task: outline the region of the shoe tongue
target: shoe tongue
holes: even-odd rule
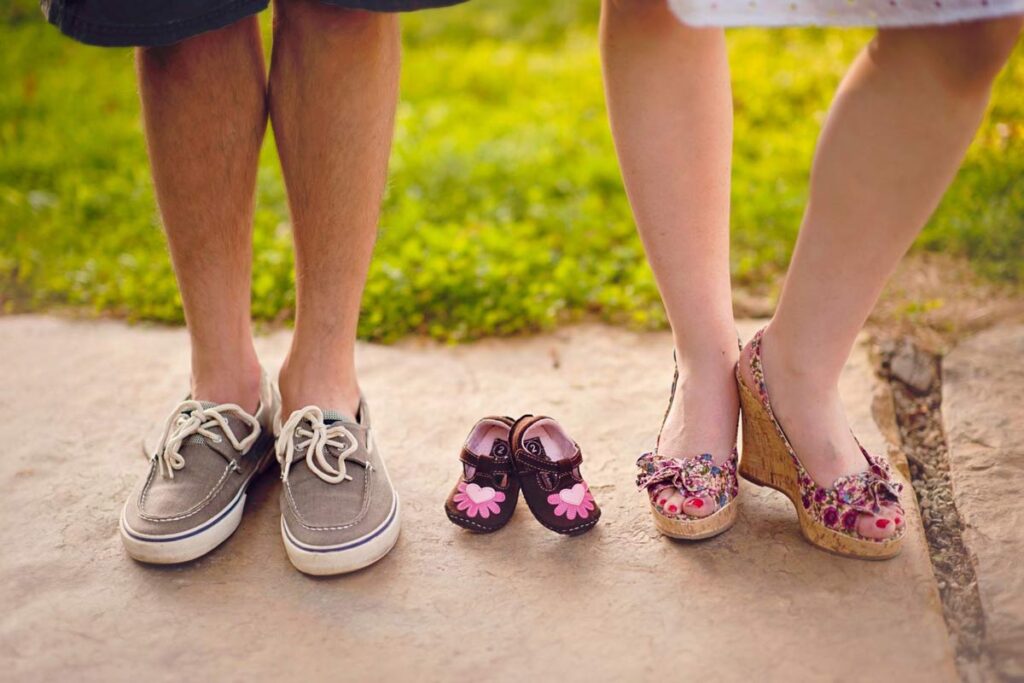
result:
[[[199,403],[204,410],[216,407],[218,403],[207,401],[199,401]],[[190,414],[193,410],[182,410],[181,414],[186,415]]]
[[[539,436],[524,440],[523,445],[527,452],[536,457],[548,459],[548,457]]]
[[[198,434],[193,434],[184,441],[185,445],[197,445],[204,446],[209,444],[206,438]],[[204,410],[215,407],[220,404],[214,402],[204,401],[200,401],[200,404]],[[189,414],[186,410],[181,414]]]
[[[330,425],[339,422],[354,424],[355,422],[354,418],[340,411],[331,409],[329,410],[324,410],[323,415],[324,423]]]
[[[498,458],[507,458],[510,453],[510,445],[508,441],[501,439],[495,439],[491,446],[490,453],[491,457]]]

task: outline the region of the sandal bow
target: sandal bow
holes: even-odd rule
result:
[[[637,460],[638,473],[636,483],[638,489],[652,491],[668,487],[672,487],[684,492],[690,497],[700,497],[704,496],[717,500],[721,506],[730,498],[736,495],[736,475],[735,456],[721,466],[714,464],[711,454],[703,454],[694,458],[683,459],[662,457],[652,453],[646,453]]]
[[[881,505],[886,502],[899,503],[903,485],[899,482],[893,479],[891,470],[887,462],[866,453],[870,466],[868,471],[841,478],[834,485],[838,501],[851,509],[868,514],[878,514],[881,510]]]

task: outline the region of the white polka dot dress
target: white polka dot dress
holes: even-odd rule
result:
[[[1024,0],[669,0],[670,7],[684,23],[695,26],[719,26],[728,27],[751,26],[860,26],[899,27],[941,24],[988,19],[1017,14],[1024,14]]]

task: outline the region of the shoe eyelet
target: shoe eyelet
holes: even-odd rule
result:
[[[507,488],[509,480],[508,474],[504,473],[500,473],[493,476],[496,487],[503,489]]]

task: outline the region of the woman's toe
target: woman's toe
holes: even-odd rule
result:
[[[708,497],[704,496],[700,497],[689,497],[685,498],[682,504],[682,511],[686,514],[693,517],[705,517],[713,513],[717,507],[715,501]]]
[[[883,513],[878,515],[868,514],[861,514],[857,523],[857,530],[860,535],[866,538],[882,540],[892,537],[897,532],[897,526],[893,518],[887,517],[887,511],[883,511]]]
[[[884,516],[892,520],[897,530],[905,525],[905,516],[904,511],[900,505],[896,503],[884,503],[882,507]]]
[[[675,515],[681,513],[684,498],[678,490],[671,490],[671,495],[668,496],[666,504],[662,506],[663,512],[668,515]]]

